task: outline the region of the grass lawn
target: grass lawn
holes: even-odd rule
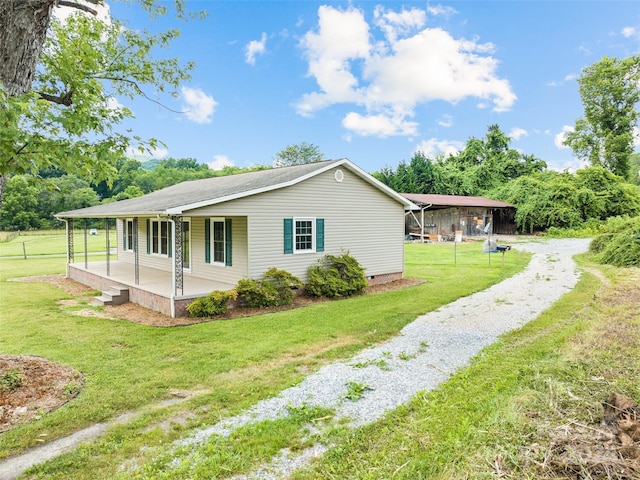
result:
[[[23,232],[18,236],[7,241],[0,241],[0,257],[9,257],[18,256],[22,257],[26,254],[28,258],[44,255],[62,255],[66,254],[66,234],[64,230],[59,231],[39,232]],[[96,236],[88,233],[86,238],[87,242],[86,251],[91,253],[100,252],[104,253],[106,249],[105,229],[99,229]],[[74,235],[74,248],[76,256],[85,252],[85,240],[84,231],[75,230]],[[116,236],[115,227],[110,232],[110,246],[112,249],[116,247]]]
[[[408,244],[406,248],[406,276],[428,279],[422,285],[398,291],[318,304],[299,309],[229,321],[205,323],[186,327],[160,328],[142,326],[122,320],[107,320],[75,316],[57,303],[69,296],[47,283],[6,282],[6,278],[64,272],[64,258],[0,259],[0,302],[2,306],[0,348],[1,353],[38,355],[74,368],[84,374],[85,384],[80,395],[59,409],[30,424],[3,433],[0,445],[0,458],[19,452],[42,441],[66,435],[76,430],[130,411],[142,411],[143,415],[125,427],[119,427],[92,446],[82,448],[42,467],[48,476],[63,478],[105,478],[113,475],[113,468],[137,452],[142,445],[161,445],[181,435],[183,429],[215,422],[219,417],[232,414],[297,382],[324,363],[351,355],[362,348],[387,339],[420,314],[491,285],[522,269],[528,261],[529,254],[510,251],[503,267],[495,255],[490,266],[479,244],[457,245],[455,264],[453,244]],[[148,425],[182,413],[192,415],[185,423],[166,430],[148,429]],[[158,407],[161,401],[171,398],[171,391],[190,392],[192,396],[180,404]]]

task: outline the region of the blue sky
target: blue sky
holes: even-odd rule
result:
[[[583,113],[576,79],[582,69],[606,56],[623,58],[640,53],[640,1],[456,1],[452,2],[376,1],[326,2],[306,1],[187,1],[189,8],[209,12],[205,20],[184,22],[168,17],[153,21],[135,7],[122,2],[109,3],[113,18],[127,19],[129,28],[180,28],[182,35],[167,54],[198,63],[191,81],[179,88],[180,98],[156,97],[161,103],[185,113],[175,113],[147,101],[117,100],[132,109],[137,118],[126,126],[142,137],[155,137],[165,142],[168,148],[157,151],[157,157],[194,158],[217,169],[224,165],[246,166],[271,163],[275,154],[287,146],[305,141],[317,145],[327,159],[348,158],[369,173],[410,159],[416,150],[423,150],[429,157],[462,149],[469,137],[484,137],[489,124],[498,124],[512,139],[511,147],[545,160],[551,169],[580,168],[569,149],[560,146],[560,137]]]

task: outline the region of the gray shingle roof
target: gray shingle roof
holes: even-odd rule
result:
[[[56,218],[100,218],[132,215],[136,216],[178,214],[190,209],[222,202],[292,185],[336,166],[341,165],[364,177],[368,175],[346,159],[340,159],[293,166],[276,168],[232,175],[183,182],[136,198],[69,211],[57,213]],[[388,193],[396,196],[399,201],[406,202],[401,196],[389,189]],[[380,184],[377,188],[388,189]],[[370,177],[369,181],[378,182]]]

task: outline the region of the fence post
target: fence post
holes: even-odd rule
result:
[[[27,259],[26,248],[25,242],[22,242],[23,246],[23,253],[24,259]]]

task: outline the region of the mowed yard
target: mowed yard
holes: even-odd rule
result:
[[[85,383],[80,394],[58,410],[41,416],[37,421],[0,434],[0,459],[99,422],[111,420],[124,413],[134,412],[138,415],[108,431],[101,439],[31,470],[32,478],[128,478],[132,472],[123,473],[121,465],[147,464],[137,475],[142,478],[185,478],[154,469],[153,458],[169,444],[201,425],[210,425],[296,383],[323,364],[345,357],[397,334],[402,327],[419,315],[502,280],[525,267],[530,255],[513,250],[506,254],[504,266],[494,254],[490,265],[477,242],[455,247],[451,244],[406,244],[406,276],[425,279],[426,283],[405,289],[316,304],[299,309],[225,321],[213,321],[185,327],[153,328],[121,320],[108,320],[74,315],[73,309],[60,303],[71,297],[51,284],[7,282],[8,278],[64,272],[63,258],[0,258],[0,353],[38,355],[82,371]],[[627,360],[618,372],[608,373],[606,381],[592,380],[593,393],[584,386],[584,376],[598,376],[596,369],[611,369],[611,354],[603,360],[597,353],[622,350],[611,346],[627,339],[613,334],[594,348],[591,332],[602,328],[603,313],[594,298],[609,298],[618,287],[634,288],[634,271],[605,268],[584,276],[577,288],[546,315],[500,343],[468,369],[455,376],[435,393],[420,398],[387,419],[354,432],[336,431],[330,442],[336,444],[314,471],[299,478],[484,478],[495,469],[490,460],[497,450],[505,456],[500,464],[505,470],[518,463],[513,451],[529,438],[536,425],[522,427],[523,404],[534,403],[538,419],[558,414],[555,402],[580,395],[582,406],[599,405],[601,393],[617,387],[633,394],[639,392],[625,379],[638,364]],[[222,478],[254,468],[284,445],[302,449],[295,422],[326,416],[328,412],[301,412],[299,419],[246,431],[218,446],[211,470],[196,478]],[[576,385],[566,386],[570,371],[585,362],[577,359],[586,348],[597,366],[581,367]],[[608,315],[619,315],[625,304],[606,302]],[[637,313],[615,324],[637,326]],[[614,358],[640,354],[637,345]],[[177,404],[164,401],[187,396]],[[585,338],[574,348],[576,336]],[[634,338],[636,330],[625,329]],[[503,440],[508,446],[494,447]],[[591,392],[596,398],[583,399]],[[79,303],[89,303],[86,295]]]

